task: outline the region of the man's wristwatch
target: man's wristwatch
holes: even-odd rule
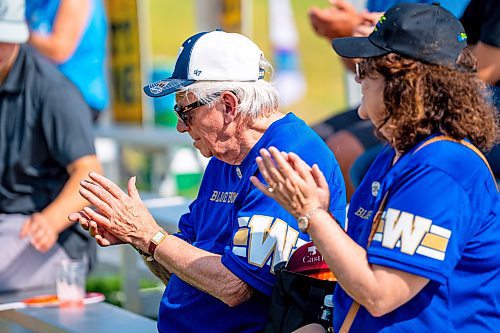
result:
[[[299,230],[304,233],[307,233],[307,231],[309,227],[309,221],[312,216],[313,215],[319,211],[324,209],[320,208],[322,207],[316,207],[306,214],[302,216],[301,216],[297,219]]]
[[[167,233],[165,231],[161,230],[159,231],[157,231],[153,236],[150,241],[148,249],[148,253],[154,258],[154,253],[158,245],[167,237]]]

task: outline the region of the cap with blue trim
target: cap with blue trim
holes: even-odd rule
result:
[[[172,76],[152,83],[144,87],[144,92],[150,97],[161,97],[175,92],[197,81],[256,81],[264,77],[264,71],[259,66],[263,53],[255,43],[243,35],[216,30],[209,32],[202,32],[188,38],[181,46]]]
[[[467,45],[467,36],[463,27],[459,20],[451,13],[437,4],[401,3],[392,7],[382,16],[371,34],[367,37],[355,37],[337,38],[332,41],[333,48],[340,56],[348,58],[367,58],[385,55],[389,53],[395,53],[428,63],[445,66],[453,68],[460,53]]]

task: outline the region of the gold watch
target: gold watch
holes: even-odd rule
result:
[[[297,219],[299,230],[304,233],[307,233],[307,231],[309,227],[309,221],[312,216],[313,215],[319,211],[324,209],[320,208],[322,207],[316,207],[306,214],[302,216],[301,216]]]
[[[164,231],[162,229],[154,234],[150,241],[148,249],[148,253],[153,257],[154,257],[154,253],[156,249],[157,246],[166,238],[168,234]]]

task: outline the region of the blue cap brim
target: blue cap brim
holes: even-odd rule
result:
[[[143,89],[146,94],[151,97],[160,97],[168,95],[177,91],[184,87],[188,86],[197,81],[193,80],[180,79],[170,78],[160,80],[147,85]]]
[[[337,38],[332,40],[332,45],[336,53],[345,58],[369,58],[384,55],[392,52],[374,44],[368,37],[344,37],[342,38]]]

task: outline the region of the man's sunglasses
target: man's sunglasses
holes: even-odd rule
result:
[[[182,107],[177,104],[174,105],[174,111],[176,112],[178,119],[182,121],[185,125],[189,126],[190,120],[191,120],[190,111],[192,111],[197,108],[203,106],[207,104],[207,102],[203,102],[198,100],[198,101],[192,103],[186,106]]]
[[[203,102],[199,100],[197,101],[192,103],[186,106],[182,107],[177,104],[174,105],[174,111],[176,112],[178,119],[182,121],[185,125],[189,126],[191,120],[190,111],[192,111],[195,109],[208,104],[208,102]],[[211,100],[212,97],[217,97],[221,95],[221,93],[217,93],[207,97],[207,100]]]
[[[190,124],[191,119],[190,112],[199,107],[204,106],[208,104],[208,102],[203,102],[198,100],[198,101],[192,103],[186,106],[182,107],[177,104],[174,105],[174,111],[176,112],[178,119],[182,121],[185,125],[189,126]],[[218,97],[223,93],[221,92],[212,95],[207,98],[209,100],[214,97]],[[231,92],[235,95],[237,94],[236,93],[232,91]]]

